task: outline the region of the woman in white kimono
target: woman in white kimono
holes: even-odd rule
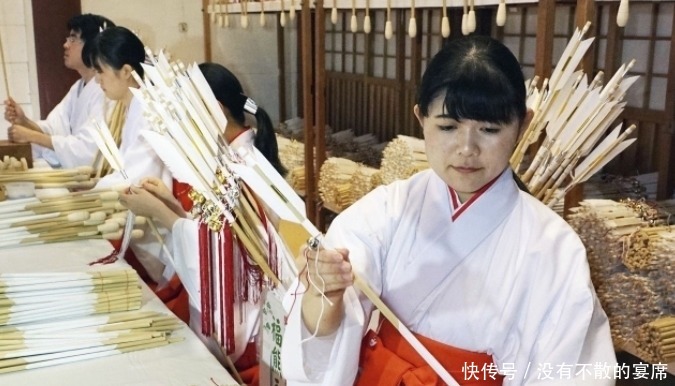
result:
[[[127,178],[119,171],[113,171],[99,180],[95,188],[105,188],[139,184],[143,177],[153,177],[167,182],[171,181],[170,174],[154,151],[141,134],[142,130],[149,130],[150,126],[144,117],[142,103],[134,97],[129,87],[139,87],[132,75],[134,71],[143,77],[143,69],[141,65],[145,60],[144,45],[134,33],[123,27],[112,27],[103,31],[94,39],[91,53],[94,66],[97,72],[96,78],[108,98],[121,103],[123,116],[115,120],[121,123],[121,135],[119,148]],[[164,284],[163,273],[167,256],[163,256],[161,245],[150,231],[146,230],[142,238],[131,243],[131,249],[154,283]]]
[[[91,166],[98,150],[87,128],[92,119],[104,120],[106,112],[106,100],[102,89],[94,79],[96,72],[89,60],[89,52],[93,40],[102,29],[114,26],[113,22],[102,16],[91,14],[82,14],[69,19],[67,26],[69,33],[64,44],[64,63],[67,68],[77,71],[82,78],[75,82],[61,102],[50,112],[45,120],[34,121],[27,117],[20,106],[11,98],[5,101],[5,119],[13,124],[8,131],[9,138],[17,142],[27,142],[33,144],[34,158],[42,158],[54,166],[59,165],[65,168],[74,168],[80,166]]]
[[[449,42],[431,61],[421,81],[414,112],[423,130],[430,170],[376,189],[339,215],[328,230],[319,253],[308,252],[306,273],[302,275],[306,290],[290,291],[285,300],[290,313],[283,340],[282,359],[283,372],[290,384],[351,385],[435,385],[443,383],[388,322],[380,323],[379,335],[372,331],[362,342],[373,306],[353,285],[353,272],[360,274],[400,319],[418,337],[460,384],[485,385],[560,384],[610,385],[615,359],[608,322],[594,292],[582,242],[564,220],[517,186],[508,160],[532,113],[526,109],[524,80],[518,61],[504,45],[488,37],[468,37]],[[333,305],[324,300],[317,285],[307,285],[307,272],[314,283],[326,283],[323,292]]]
[[[186,211],[191,206],[191,202],[184,202],[190,187],[184,184],[175,185],[175,192],[180,197],[175,197],[163,182],[155,178],[146,178],[139,188],[132,187],[131,194],[122,194],[120,201],[136,214],[151,217],[165,227],[172,230],[174,267],[189,296],[190,314],[190,326],[202,339],[214,355],[223,360],[223,353],[214,340],[202,336],[200,263],[199,222],[192,219]],[[267,113],[244,94],[240,82],[228,69],[216,63],[202,63],[199,67],[225,114],[227,122],[224,133],[224,138],[233,150],[256,147],[282,176],[287,172],[279,160],[276,138],[271,121]],[[256,361],[253,339],[258,330],[258,315],[261,302],[250,300],[234,307],[235,316],[233,320],[242,321],[234,326],[234,351],[228,354],[247,384],[256,384],[257,368],[251,367]],[[245,113],[255,116],[257,128],[254,130],[246,125]],[[279,253],[283,253],[282,248],[278,248]]]

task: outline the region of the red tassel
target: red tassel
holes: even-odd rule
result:
[[[88,264],[91,266],[99,264],[109,264],[113,263],[118,260],[118,256],[122,245],[121,240],[114,240],[110,242],[114,249],[111,253],[97,260]]]
[[[258,210],[258,215],[267,233],[268,239],[268,253],[267,262],[270,267],[275,275],[279,278],[279,268],[277,252],[276,243],[272,233],[269,228],[266,215],[264,211],[264,208],[260,201],[254,196],[253,197]]]
[[[222,283],[221,290],[222,295],[221,316],[221,320],[223,309],[225,310],[225,347],[228,355],[234,353],[235,349],[235,327],[234,312],[235,294],[234,263],[234,247],[232,231],[228,223],[223,228],[223,236],[221,239],[221,245],[224,253],[222,257],[221,272]]]
[[[212,335],[212,326],[211,295],[211,257],[209,245],[210,244],[209,235],[209,230],[206,223],[200,223],[199,228],[199,248],[200,270],[201,309],[201,326],[202,334],[208,337]]]

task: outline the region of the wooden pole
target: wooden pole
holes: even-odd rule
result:
[[[303,101],[304,134],[305,156],[305,188],[306,192],[305,201],[307,214],[307,218],[311,221],[316,221],[317,215],[315,203],[317,194],[316,187],[314,151],[314,131],[313,90],[313,72],[314,66],[312,58],[312,16],[309,4],[309,0],[302,1],[301,24],[300,32],[301,36],[302,89]]]
[[[9,100],[10,96],[10,92],[8,78],[8,74],[6,66],[6,59],[4,53],[4,46],[3,48],[1,33],[0,36],[0,61],[2,62],[3,78],[5,88],[7,97]]]
[[[320,169],[326,158],[325,136],[326,114],[325,92],[326,86],[325,55],[325,11],[323,5],[323,0],[316,0],[315,7],[315,17],[314,40],[315,44],[314,57],[315,78],[314,89],[314,110],[316,117],[314,144],[316,151],[314,167],[315,175],[318,177]],[[319,229],[325,231],[325,219],[320,208],[317,200],[315,205],[316,209],[314,221],[317,225]]]

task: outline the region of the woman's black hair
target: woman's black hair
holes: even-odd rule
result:
[[[91,62],[96,70],[101,71],[101,64],[105,64],[116,70],[120,70],[125,64],[131,66],[138,74],[142,79],[144,72],[141,63],[145,62],[145,53],[144,46],[140,39],[132,32],[124,27],[116,26],[114,27],[105,29],[94,38],[91,53]]]
[[[468,119],[487,122],[506,124],[516,120],[521,124],[526,116],[526,94],[524,77],[518,61],[508,48],[498,41],[486,36],[471,36],[450,41],[431,60],[424,74],[418,91],[417,102],[423,116],[427,116],[429,104],[439,95],[444,94],[444,107],[449,117],[457,120]]]
[[[84,45],[82,51],[82,60],[86,67],[90,68],[94,67],[91,61],[91,52],[92,42],[99,32],[107,28],[115,26],[114,22],[103,16],[88,13],[72,17],[68,22],[67,25],[68,30],[79,34],[80,39]]]
[[[245,108],[248,97],[244,94],[241,84],[234,74],[222,65],[215,63],[208,62],[198,65],[218,101],[229,110],[231,116],[240,126],[245,126],[245,118],[244,113],[248,112]],[[261,107],[257,107],[255,114],[257,129],[254,141],[255,146],[283,177],[287,171],[279,159],[278,150],[278,146],[272,123],[270,117]]]

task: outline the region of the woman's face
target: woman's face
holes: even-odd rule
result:
[[[415,106],[414,111],[423,129],[427,156],[431,167],[443,180],[446,184],[456,191],[462,201],[466,201],[475,192],[502,173],[507,166],[511,155],[520,134],[520,128],[517,121],[507,124],[499,124],[469,120],[457,121],[447,116],[447,112],[443,109],[444,95],[439,95],[429,106],[427,117],[422,116],[419,107]]]
[[[97,70],[96,77],[97,82],[99,83],[105,94],[110,100],[120,100],[124,98],[129,91],[128,89],[130,85],[128,79],[125,75],[126,72],[123,67],[121,70],[117,70],[104,63],[100,63],[100,71]]]

